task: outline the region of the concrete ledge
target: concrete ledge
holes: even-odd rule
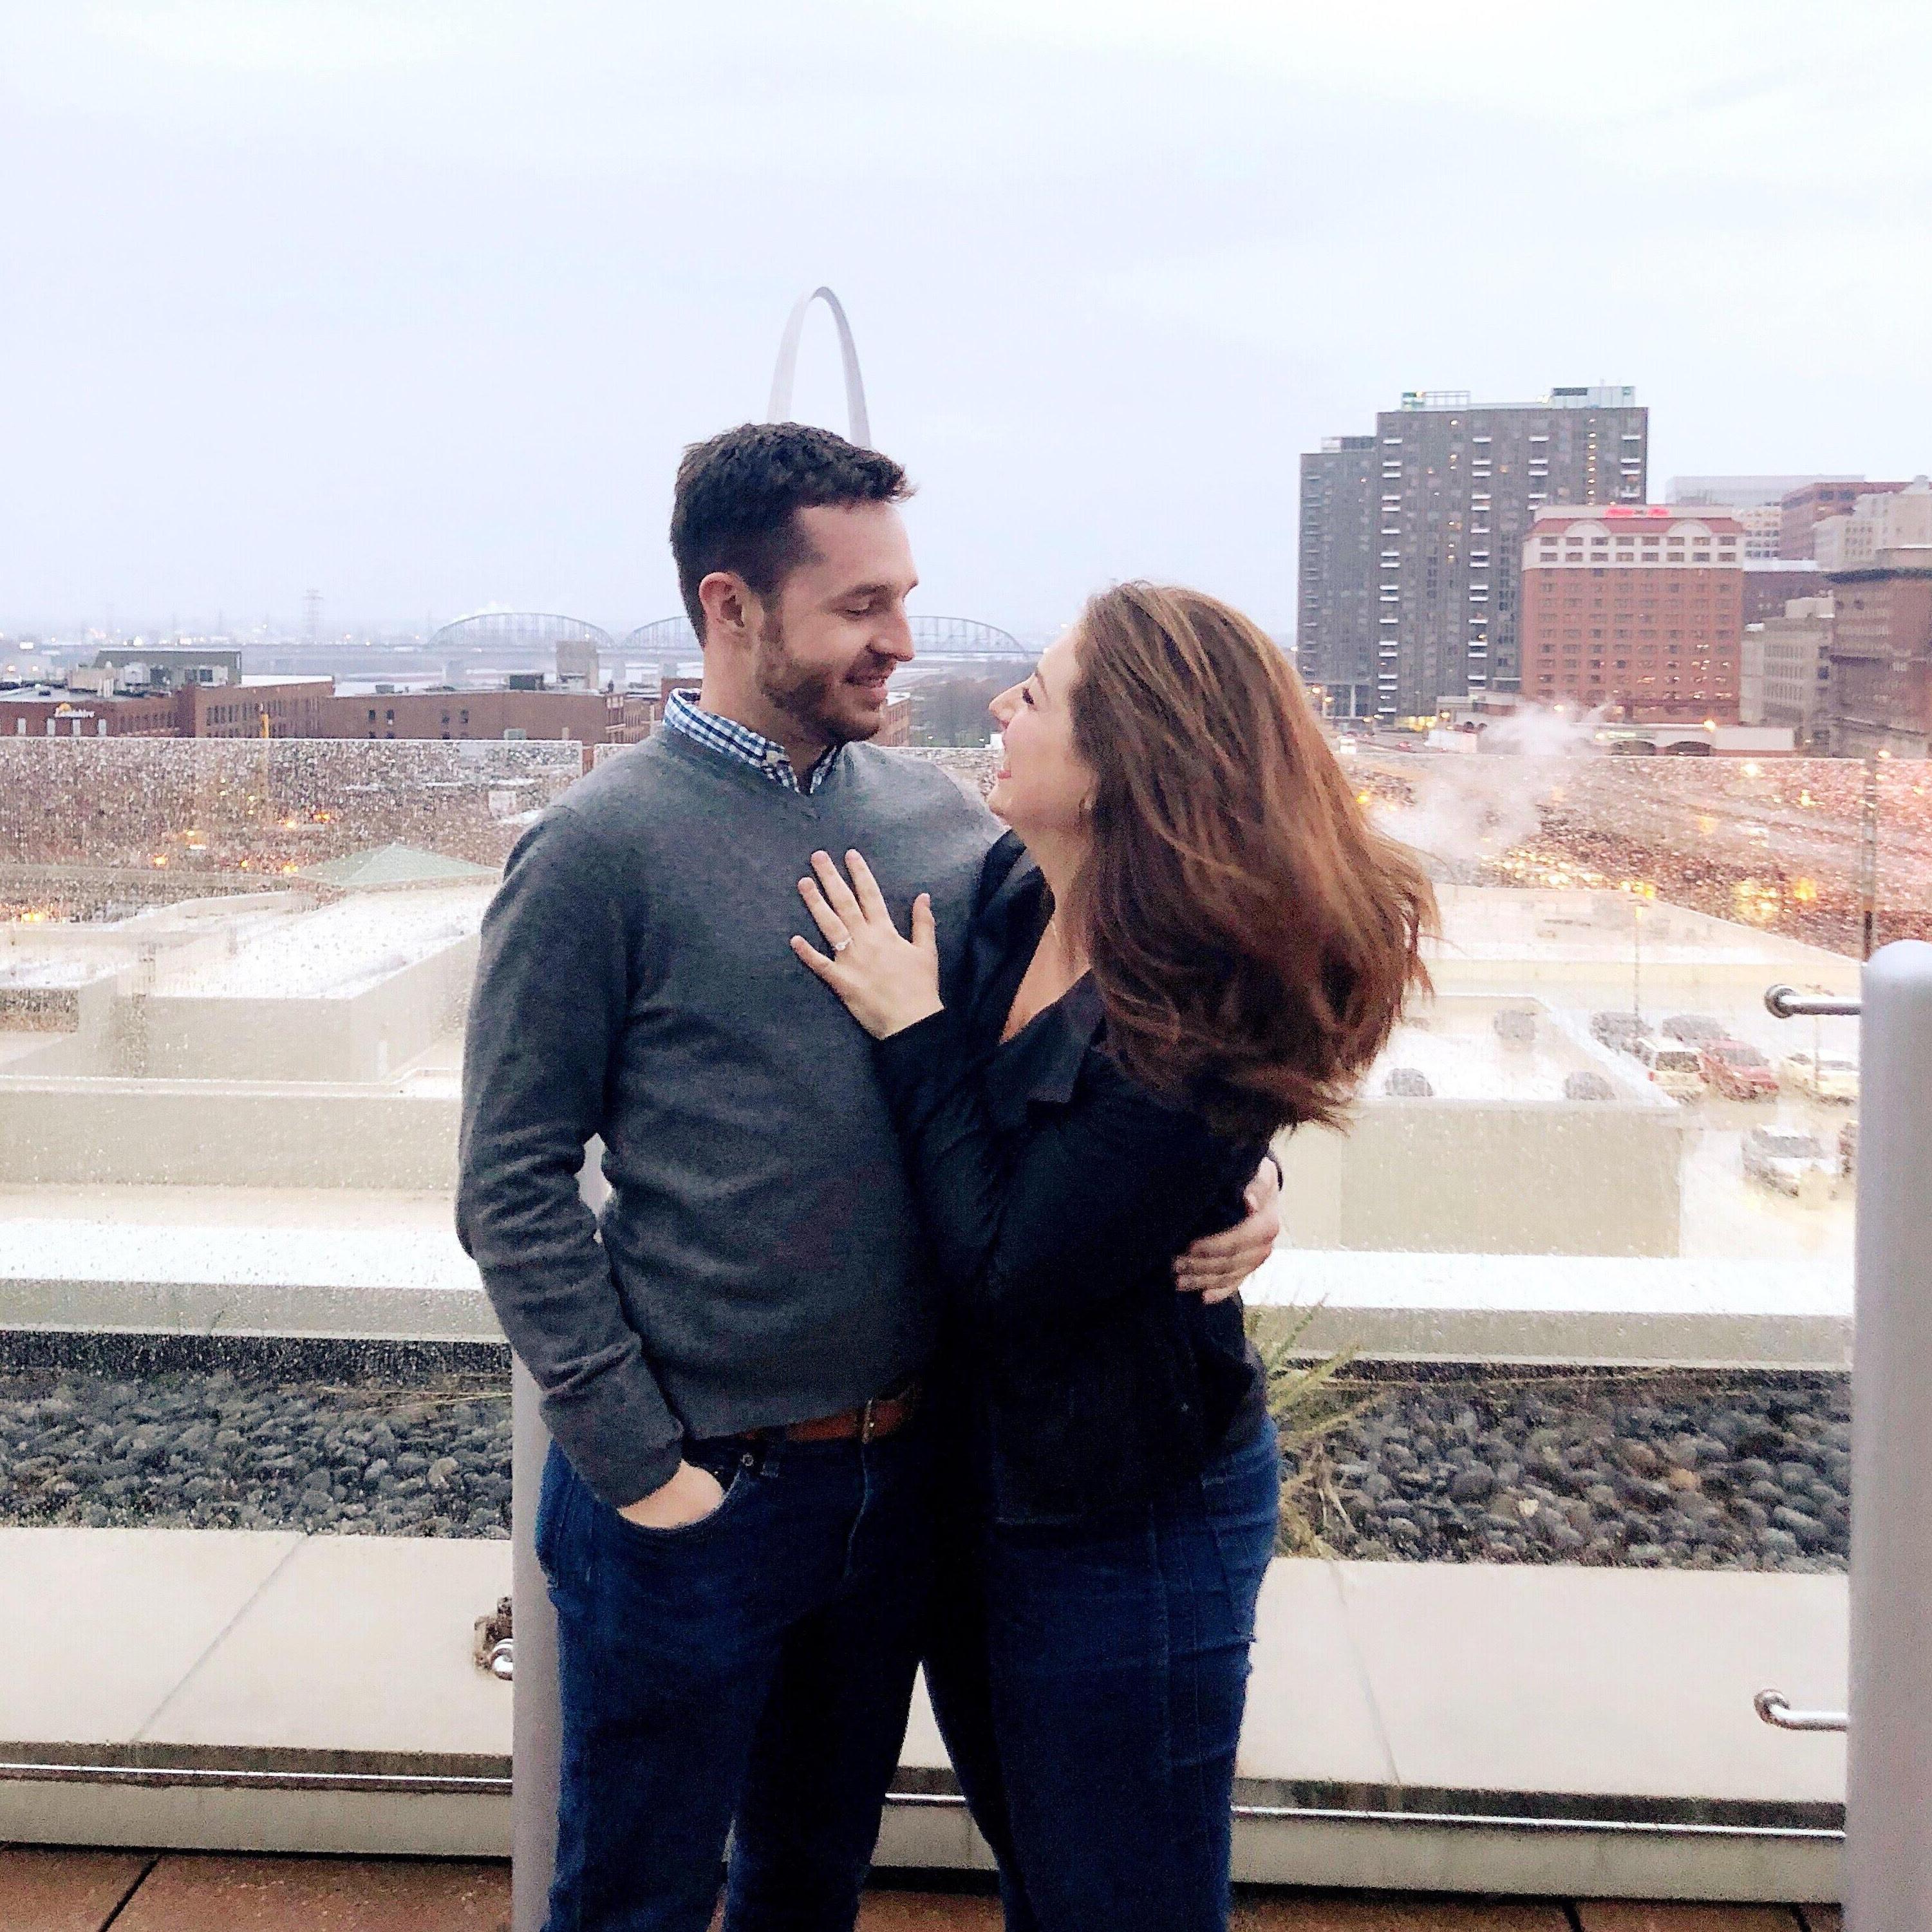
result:
[[[36,1330],[501,1342],[502,1333],[439,1196],[336,1190],[106,1188],[0,1190],[0,1305],[7,1328]],[[1852,1325],[1850,1270],[1824,1261],[1447,1253],[1280,1248],[1250,1285],[1251,1304],[1313,1310],[1306,1346],[1390,1359],[1844,1370],[1850,1361]]]
[[[336,1336],[497,1342],[503,1338],[472,1264],[456,1240],[448,1197],[431,1192],[145,1186],[0,1189],[0,1285],[8,1328],[94,1332]]]
[[[1484,1360],[1680,1367],[1732,1366],[1845,1370],[1851,1360],[1852,1325],[1850,1274],[1824,1264],[1694,1258],[1511,1256],[1278,1249],[1249,1285],[1250,1305],[1311,1311],[1304,1346],[1322,1353],[1348,1347],[1366,1356],[1392,1359]]]
[[[1536,1897],[1555,1887],[1584,1898],[1627,1897],[1737,1902],[1834,1903],[1841,1894],[1842,1846],[1833,1840],[1779,1839],[1769,1835],[1726,1839],[1594,1832],[1580,1827],[1534,1827],[1393,1814],[1339,1818],[1310,1811],[1282,1818],[1236,1817],[1234,1832],[1234,1875],[1238,1882],[1352,1890],[1460,1892]],[[991,1852],[962,1811],[913,1807],[889,1804],[874,1862],[884,1868],[991,1870],[995,1868]]]
[[[1832,1903],[1841,1897],[1843,1848],[1835,1842],[1754,1838],[1700,1838],[1556,1828],[1529,1830],[1395,1817],[1340,1821],[1308,1817],[1262,1822],[1237,1819],[1234,1834],[1234,1874],[1239,1882],[1360,1889],[1717,1901]]]
[[[1547,1895],[1815,1900],[1836,1897],[1844,1783],[1843,1739],[1770,1731],[1750,1708],[1754,1691],[1774,1685],[1807,1706],[1843,1702],[1846,1591],[1842,1578],[1502,1567],[1280,1561],[1265,1586],[1237,1794],[1237,1875],[1266,1882]],[[0,1770],[0,1840],[500,1857],[508,1850],[512,1692],[470,1661],[471,1624],[508,1586],[509,1544],[179,1531],[0,1529],[0,1628],[10,1653],[38,1661],[0,1686],[1,1762],[60,1767],[32,1776]],[[984,1868],[989,1861],[962,1806],[924,1700],[910,1727],[878,1856],[881,1864]]]
[[[1234,1872],[1238,1882],[1337,1888],[1585,1897],[1826,1902],[1839,1898],[1842,1850],[1829,1839],[1605,1833],[1569,1826],[1524,1827],[1396,1814],[1337,1818],[1310,1812],[1282,1817],[1236,1819]],[[510,1851],[510,1800],[506,1797],[448,1797],[387,1793],[0,1783],[0,1834],[14,1842],[258,1852],[498,1858]],[[899,1800],[889,1803],[874,1861],[883,1868],[991,1871],[994,1861],[963,1808]]]
[[[38,1276],[8,1279],[2,1274],[8,1328],[70,1334],[175,1334],[268,1339],[302,1336],[436,1342],[477,1341],[503,1343],[503,1333],[480,1288],[456,1292],[394,1286],[346,1287],[322,1282],[288,1284],[191,1282],[130,1278],[108,1281]]]
[[[134,1786],[111,1784],[0,1783],[0,1839],[20,1843],[214,1850],[501,1858],[509,1855],[510,1798],[373,1792]]]

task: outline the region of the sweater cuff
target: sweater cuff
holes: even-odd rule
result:
[[[683,1433],[642,1360],[634,1355],[626,1365],[573,1388],[560,1389],[543,1396],[540,1412],[550,1433],[590,1490],[612,1508],[622,1508],[664,1486],[676,1474],[682,1460]]]

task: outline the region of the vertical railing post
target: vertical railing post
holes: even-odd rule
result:
[[[560,1725],[556,1632],[554,1609],[534,1547],[534,1521],[550,1439],[540,1412],[541,1391],[524,1364],[512,1358],[512,1588],[514,1634],[512,1832],[512,1932],[542,1932],[554,1867],[560,1762]],[[592,1140],[579,1174],[580,1193],[595,1211],[610,1192],[602,1172],[602,1142]]]
[[[549,1438],[540,1412],[540,1390],[520,1360],[512,1360],[512,1589],[514,1640],[512,1829],[512,1932],[542,1932],[554,1856],[560,1743],[556,1626],[554,1610],[533,1547],[533,1523]]]
[[[1876,952],[1863,968],[1854,1357],[1850,1707],[1846,1884],[1850,1932],[1924,1932],[1932,1925],[1932,944],[1900,940]]]

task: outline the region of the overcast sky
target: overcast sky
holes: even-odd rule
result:
[[[1652,494],[1675,473],[1932,470],[1931,10],[1920,0],[1625,0],[1612,8],[1324,0],[0,0],[0,623],[296,620],[307,586],[323,592],[326,622],[442,620],[493,603],[628,626],[676,609],[663,531],[679,447],[764,410],[778,337],[794,298],[821,281],[842,295],[856,330],[877,441],[913,470],[921,608],[1046,631],[1096,584],[1133,574],[1192,580],[1292,627],[1298,453],[1423,386],[1515,400],[1564,382],[1630,382],[1652,411]],[[844,427],[832,333],[820,309],[808,326],[794,413]]]

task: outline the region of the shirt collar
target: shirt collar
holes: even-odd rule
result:
[[[1070,1100],[1088,1052],[1097,1048],[1104,1030],[1104,1007],[1090,972],[1076,981],[1041,1020],[1027,1048],[1022,1100],[1064,1104]],[[1013,958],[1030,936],[1036,935],[1044,919],[1046,886],[1036,862],[1022,854],[986,904],[976,926],[975,940],[988,950],[988,958]],[[982,968],[992,1002],[1012,997],[1011,978]],[[1006,1016],[1004,1004],[994,1012],[989,1004],[987,1018],[996,1030]]]
[[[800,778],[782,746],[746,725],[702,707],[689,691],[680,688],[672,693],[664,708],[663,724],[718,754],[756,769],[784,788],[808,794],[814,791],[833,770],[844,747],[838,743],[830,746]]]

